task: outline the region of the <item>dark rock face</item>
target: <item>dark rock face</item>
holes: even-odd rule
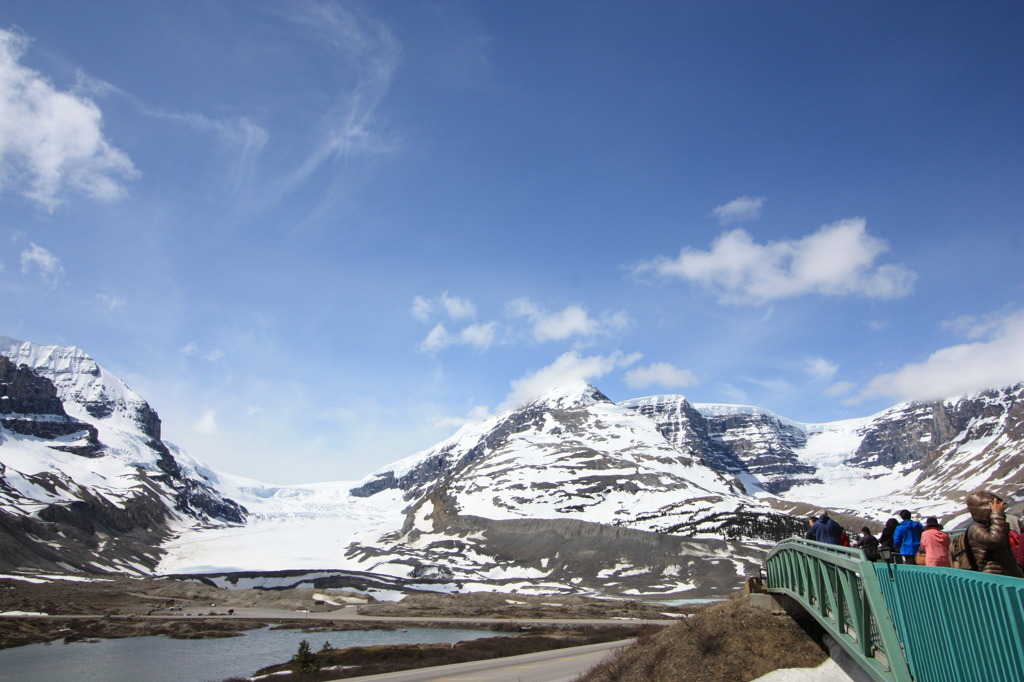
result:
[[[67,417],[64,407],[52,382],[35,374],[25,364],[19,367],[6,357],[0,354],[0,414],[31,414]]]
[[[674,400],[630,401],[625,405],[654,421],[667,440],[696,454],[702,462],[715,470],[733,475],[748,474],[754,477],[763,489],[776,494],[781,493],[793,486],[796,481],[806,482],[815,472],[814,468],[800,463],[794,451],[806,444],[807,434],[799,428],[766,413],[742,413],[704,416],[683,397]]]
[[[91,425],[68,416],[52,382],[37,375],[24,365],[19,367],[4,356],[0,356],[0,423],[12,432],[48,440],[79,434],[79,443],[58,446],[58,449],[88,457],[98,456],[102,447],[99,443],[97,430]]]
[[[145,401],[136,400],[130,405],[110,397],[101,385],[98,390],[75,394],[90,417],[101,419],[117,412],[128,415],[139,427],[136,433],[149,438],[143,445],[151,451],[158,471],[152,472],[139,465],[133,474],[138,484],[113,499],[80,485],[58,469],[17,473],[30,487],[50,493],[38,500],[25,498],[19,488],[7,482],[8,469],[0,462],[0,504],[0,544],[0,569],[37,568],[56,571],[68,566],[85,571],[154,569],[159,560],[161,543],[168,537],[167,525],[175,511],[202,521],[245,523],[246,509],[224,497],[206,483],[187,474],[160,438],[160,418]],[[55,383],[25,364],[19,365],[0,354],[0,422],[10,437],[29,436],[49,442],[49,448],[91,458],[109,456],[94,424],[69,416]],[[62,372],[101,377],[101,369],[87,356],[78,352],[80,364],[70,366]],[[15,512],[26,502],[39,509],[32,516]],[[0,432],[0,445],[6,439]]]
[[[1024,383],[1007,389],[986,391],[966,399],[925,403],[913,403],[901,409],[887,412],[867,428],[860,446],[849,463],[856,466],[883,466],[890,467],[901,464],[921,462],[926,468],[946,444],[954,440],[974,440],[993,435],[996,430],[1003,427],[1002,418],[1019,410],[1024,398]]]

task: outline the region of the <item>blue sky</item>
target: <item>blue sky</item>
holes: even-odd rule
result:
[[[754,404],[807,423],[866,416],[902,400],[933,398],[1024,380],[1024,5],[1018,2],[220,2],[72,2],[8,0],[0,5],[0,244],[0,333],[27,341],[79,345],[150,401],[164,419],[164,436],[217,469],[277,483],[354,479],[449,436],[462,422],[495,413],[557,384],[586,378],[615,400],[661,393],[684,393],[691,401]]]

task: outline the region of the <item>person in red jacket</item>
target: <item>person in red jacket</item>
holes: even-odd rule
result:
[[[950,536],[942,530],[942,526],[935,517],[927,517],[920,543],[920,552],[925,554],[925,565],[951,567],[949,555]]]

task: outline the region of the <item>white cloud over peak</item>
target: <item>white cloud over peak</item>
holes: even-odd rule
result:
[[[20,256],[22,274],[29,274],[33,268],[38,269],[40,276],[48,286],[55,289],[64,274],[64,270],[59,258],[46,249],[31,242],[29,248],[24,250]]]
[[[743,196],[725,204],[718,206],[712,210],[712,215],[714,215],[721,225],[758,220],[761,214],[761,209],[765,201],[765,197],[755,197]]]
[[[570,351],[561,355],[551,364],[511,382],[512,389],[499,409],[509,409],[527,402],[555,388],[571,385],[580,381],[591,382],[604,376],[614,370],[627,367],[638,361],[642,356],[638,353],[626,355],[618,350],[606,356],[581,356],[575,351]]]
[[[698,380],[695,374],[687,369],[680,369],[669,363],[653,363],[645,367],[638,367],[627,372],[625,376],[625,382],[630,388],[641,389],[653,386],[659,386],[666,389],[676,389],[696,385]]]
[[[938,350],[922,362],[909,364],[894,372],[875,376],[852,402],[874,397],[885,396],[903,401],[940,399],[985,389],[1002,387],[1024,381],[1024,309],[1006,314],[1000,318],[989,318],[973,326],[960,324],[959,328],[970,338],[979,338],[973,334],[983,334],[983,339]]]
[[[742,228],[722,234],[707,252],[685,247],[676,259],[658,258],[634,268],[637,274],[652,272],[662,276],[693,281],[712,291],[722,302],[758,304],[810,294],[837,296],[856,295],[880,300],[907,296],[917,275],[905,266],[897,264],[875,265],[875,260],[888,249],[886,242],[867,233],[865,219],[853,218],[823,226],[816,232],[800,239],[759,244]]]
[[[541,342],[565,340],[575,336],[588,337],[626,333],[633,325],[633,320],[625,311],[607,312],[598,319],[592,318],[582,306],[572,304],[560,311],[551,313],[526,297],[511,301],[508,305],[509,314],[518,317],[527,317],[532,324],[532,334],[535,341]]]
[[[39,73],[18,63],[29,43],[27,37],[0,28],[0,189],[12,187],[50,211],[60,203],[61,190],[66,186],[95,199],[110,200],[120,197],[125,192],[119,180],[134,178],[137,172],[128,156],[111,145],[102,134],[102,113],[92,100],[72,93],[59,91]]]

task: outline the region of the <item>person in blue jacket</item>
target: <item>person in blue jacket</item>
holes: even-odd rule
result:
[[[902,520],[896,527],[893,538],[894,549],[898,551],[903,564],[915,564],[920,545],[921,536],[924,529],[920,522],[912,520],[910,510],[901,510],[898,514]]]
[[[813,540],[825,543],[838,545],[842,545],[842,534],[843,530],[839,523],[829,517],[828,512],[823,510],[811,526],[805,535],[805,539]]]

